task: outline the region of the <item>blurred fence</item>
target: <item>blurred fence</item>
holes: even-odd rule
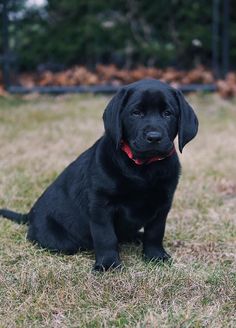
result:
[[[49,93],[82,92],[98,92],[111,93],[116,91],[120,84],[132,81],[142,77],[156,77],[175,83],[184,91],[204,90],[209,91],[216,91],[215,79],[224,77],[229,72],[231,55],[229,47],[231,34],[230,18],[232,11],[230,0],[213,0],[207,4],[203,0],[195,1],[169,0],[171,14],[168,10],[167,1],[158,1],[158,5],[148,1],[149,11],[135,0],[123,1],[112,1],[111,5],[101,0],[75,1],[71,1],[60,0],[49,0],[45,8],[37,7],[29,8],[24,0],[2,0],[0,6],[2,29],[0,58],[2,69],[2,82],[6,90],[13,93],[26,93],[30,92]],[[195,32],[190,35],[191,39],[182,52],[177,50],[181,45],[177,31],[181,31],[183,39],[189,28],[189,21],[196,25]],[[165,36],[165,29],[170,30],[173,46],[168,40],[162,41],[162,48],[155,38],[164,38],[156,34],[157,27]],[[121,49],[122,40],[118,42],[114,33],[121,34],[120,38],[125,38],[127,34],[130,39],[126,41],[126,45]],[[196,79],[185,78],[185,72],[192,69]],[[84,36],[85,43],[79,48],[73,48],[74,43],[78,42]],[[206,49],[201,49],[204,45],[198,35],[207,36],[205,40]],[[70,34],[75,35],[74,42],[66,38]],[[67,32],[67,26],[75,19],[74,25]],[[95,20],[100,22],[101,29],[93,25]],[[57,27],[64,24],[64,30],[57,31]],[[163,20],[166,14],[168,19],[168,27]],[[120,67],[120,71],[112,66],[113,62]],[[205,74],[202,78],[204,82],[199,84],[201,74]],[[123,13],[128,13],[126,19],[122,18]],[[107,72],[111,72],[109,76],[105,73],[108,64]],[[166,78],[172,74],[173,80]],[[203,20],[204,12],[204,7],[207,11]],[[80,30],[75,31],[78,23]],[[140,1],[144,7],[146,2]],[[142,17],[142,9],[146,16]],[[201,68],[197,72],[196,65]],[[144,66],[150,67],[145,71]],[[159,20],[163,22],[159,27]],[[148,18],[152,23],[148,24]],[[77,58],[74,56],[77,50]],[[136,69],[135,74],[132,69]],[[41,49],[46,48],[45,52]]]

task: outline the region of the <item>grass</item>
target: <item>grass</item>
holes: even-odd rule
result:
[[[141,258],[141,247],[124,245],[121,250],[121,255],[124,265],[123,271],[100,274],[92,274],[91,269],[94,259],[94,253],[84,253],[73,256],[53,255],[30,244],[26,239],[26,227],[1,219],[0,226],[0,327],[141,327],[236,327],[235,306],[236,277],[235,270],[235,252],[236,172],[235,168],[236,158],[236,103],[224,101],[215,95],[190,96],[190,101],[195,107],[201,123],[198,137],[186,147],[180,158],[183,166],[183,172],[172,209],[168,218],[165,243],[174,260],[172,266],[145,264]],[[8,207],[22,212],[27,211],[34,201],[62,169],[101,135],[103,131],[101,116],[108,99],[102,96],[85,96],[71,95],[54,98],[31,95],[26,97],[11,97],[0,100],[0,206]]]

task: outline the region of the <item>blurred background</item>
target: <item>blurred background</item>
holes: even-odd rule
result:
[[[13,92],[27,92],[31,88],[39,87],[38,91],[83,91],[81,87],[76,90],[75,86],[93,86],[92,91],[114,91],[121,84],[128,83],[142,78],[151,77],[160,79],[186,89],[219,90],[223,97],[227,97],[236,94],[236,77],[234,73],[236,56],[236,2],[227,0],[214,0],[210,1],[200,0],[163,0],[159,1],[143,0],[112,0],[108,2],[104,0],[1,0],[0,10],[1,16],[2,32],[0,37],[1,85]]]

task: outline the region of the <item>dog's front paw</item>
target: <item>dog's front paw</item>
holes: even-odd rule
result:
[[[121,267],[121,263],[119,259],[105,258],[104,258],[100,260],[96,260],[96,261],[93,267],[93,271],[100,272],[104,272],[108,270],[116,269],[120,269]]]
[[[167,253],[163,247],[159,248],[155,248],[151,247],[153,248],[148,248],[144,250],[144,258],[146,261],[153,262],[164,262],[169,261],[171,260],[171,256]]]

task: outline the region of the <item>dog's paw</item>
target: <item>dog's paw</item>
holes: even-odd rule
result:
[[[144,257],[145,261],[151,262],[158,263],[168,262],[171,263],[171,256],[166,252],[164,248],[159,248],[153,249],[153,248],[149,250],[148,249],[144,251]]]
[[[120,261],[116,261],[110,262],[112,261],[106,262],[107,261],[104,261],[100,262],[96,262],[93,267],[93,271],[98,272],[104,272],[109,270],[113,270],[115,269],[117,270],[122,268],[121,262]]]

